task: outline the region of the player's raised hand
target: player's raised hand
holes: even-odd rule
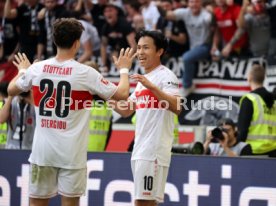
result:
[[[135,58],[137,54],[138,53],[135,53],[133,49],[128,47],[129,48],[123,49],[123,47],[120,51],[119,57],[113,56],[114,63],[117,69],[127,68],[130,69],[132,65],[132,63]]]
[[[28,68],[31,64],[29,60],[25,54],[26,53],[18,53],[14,56],[15,60],[14,59],[13,64],[19,69],[17,70],[22,70],[22,69],[24,70]]]
[[[155,85],[147,79],[144,75],[138,74],[134,74],[130,76],[130,78],[137,82],[139,82],[145,87],[151,90],[154,86],[155,88]]]

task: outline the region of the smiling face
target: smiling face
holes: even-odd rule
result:
[[[147,74],[161,64],[160,58],[163,52],[163,49],[161,49],[157,50],[154,41],[151,37],[147,36],[144,36],[139,39],[137,47],[137,57],[140,64],[140,66],[144,67],[146,72]]]

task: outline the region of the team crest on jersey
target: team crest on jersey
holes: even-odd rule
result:
[[[101,81],[103,84],[108,85],[109,84],[108,80],[107,80],[103,78],[102,77]]]

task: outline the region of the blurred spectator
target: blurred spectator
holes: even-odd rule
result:
[[[201,0],[189,0],[188,4],[188,8],[184,8],[178,9],[171,11],[166,12],[167,19],[172,20],[184,20],[188,34],[190,45],[190,50],[184,53],[183,57],[184,63],[183,80],[184,92],[184,96],[188,96],[195,88],[193,81],[194,74],[196,67],[196,63],[200,60],[205,59],[209,57],[210,50],[213,31],[213,27],[214,23],[212,14],[202,7],[202,3]]]
[[[70,11],[70,13],[79,16],[77,17],[87,21],[91,23],[93,23],[92,18],[91,11],[90,13],[91,7],[92,2],[85,0],[69,0],[66,5],[66,6],[67,11]],[[71,16],[66,17],[69,18],[73,16]]]
[[[239,25],[242,29],[248,33],[249,37],[250,53],[254,56],[267,56],[269,47],[270,35],[270,19],[267,13],[265,6],[265,0],[253,0],[251,4],[248,0],[243,0],[243,6],[240,12],[239,18],[238,21]],[[246,12],[249,8],[252,9],[252,12]]]
[[[268,52],[270,57],[272,57],[276,59],[276,0],[270,0],[267,2],[269,2],[268,14],[270,18],[271,26],[271,37],[269,47],[269,52]]]
[[[46,6],[42,9],[41,9],[38,15],[40,30],[40,36],[41,40],[45,46],[44,50],[45,58],[48,58],[54,56],[56,49],[52,40],[52,26],[54,21],[58,18],[64,17],[68,15],[67,13],[68,13],[64,5],[59,5],[57,1],[58,0],[44,0],[44,5]]]
[[[84,31],[82,33],[80,40],[80,48],[77,55],[77,61],[81,63],[91,60],[92,57],[95,53],[98,57],[99,56],[100,50],[100,37],[99,37],[97,29],[92,25],[88,22],[83,20],[79,20],[83,26],[84,27]]]
[[[238,141],[237,138],[237,131],[236,124],[232,121],[234,120],[227,118],[226,118],[219,120],[217,123],[217,128],[216,128],[212,130],[208,131],[206,139],[204,143],[204,147],[205,153],[214,156],[224,156],[233,157],[247,155],[252,155],[252,149],[250,145],[246,143]]]
[[[108,4],[108,0],[99,0],[96,2],[98,2],[97,4],[93,4],[91,1],[89,5],[90,9],[90,12],[92,17],[93,23],[94,26],[96,27],[100,37],[102,33],[102,29],[106,22],[106,20],[104,16],[104,9],[107,4]]]
[[[265,77],[265,68],[259,65],[254,65],[251,69],[248,74],[247,80],[250,86],[252,91],[246,94],[241,98],[240,103],[240,110],[238,120],[239,141],[245,141],[251,145],[254,154],[259,155],[268,155],[271,157],[276,157],[276,139],[275,141],[276,133],[276,102],[274,98],[272,93],[268,92],[264,87],[263,84]]]
[[[226,58],[233,54],[240,55],[246,48],[246,35],[241,37],[240,32],[241,32],[238,28],[238,19],[240,11],[240,6],[235,4],[231,5],[227,5],[227,0],[216,0],[217,7],[214,9],[214,13],[216,20],[217,28],[216,26],[216,31],[214,36],[213,43],[211,51],[211,55],[213,56],[213,60],[217,60],[220,55]],[[221,46],[222,49],[220,49],[220,44]]]
[[[8,95],[7,91],[8,85],[10,83],[6,82],[0,82],[0,111],[1,111],[4,105],[6,100],[7,100]],[[0,124],[0,149],[6,148],[5,147],[7,139],[7,122],[4,122]]]
[[[19,50],[25,53],[32,62],[36,58],[41,60],[44,48],[43,42],[40,42],[39,39],[40,30],[39,28],[37,16],[39,11],[44,7],[38,0],[24,0],[23,4],[16,8],[11,8],[11,0],[6,0],[4,12],[6,18],[16,19],[19,30],[20,35],[19,36]]]
[[[182,0],[173,0],[173,8],[175,8],[175,9],[187,7],[187,2]]]
[[[139,2],[142,6],[142,15],[143,17],[145,30],[155,30],[158,19],[160,15],[156,5],[155,6],[155,2],[151,0],[139,0]]]
[[[7,138],[6,149],[32,149],[33,138],[35,126],[35,114],[34,107],[32,104],[32,96],[31,92],[25,92],[27,93],[22,93],[18,96],[13,97],[9,96],[3,107],[0,111],[0,123],[8,122],[8,129]]]
[[[119,52],[120,52],[121,48],[125,48],[130,47],[134,49],[136,48],[135,38],[135,34],[134,30],[124,16],[123,16],[120,8],[113,4],[107,4],[104,10],[104,14],[106,21],[103,27],[101,39],[101,57],[102,65],[100,69],[103,75],[107,75],[109,69],[110,59],[107,58],[114,56],[112,55],[118,56]]]
[[[187,42],[188,42],[187,38],[186,29],[183,21],[172,21],[160,16],[157,23],[157,29],[161,31],[165,34],[165,35],[169,41],[167,51],[163,59],[167,60],[171,57],[177,57],[181,56],[184,52],[188,50],[188,46]],[[173,7],[172,0],[162,0],[160,5],[164,11],[172,11]]]
[[[127,21],[132,23],[133,22],[133,18],[137,15],[141,16],[140,10],[141,4],[136,0],[129,0],[131,1],[127,1],[123,4],[124,6],[124,8],[126,12],[126,17]]]
[[[144,23],[142,14],[140,12],[140,8],[141,6],[139,2],[135,0],[131,0],[133,1],[127,1],[124,3],[124,7],[126,11],[127,17],[126,17],[128,22],[130,22],[132,26],[135,30],[137,32],[143,29],[144,29]]]
[[[140,15],[136,15],[133,19],[132,25],[135,30],[136,34],[137,33],[142,30],[144,29],[144,22],[143,17],[142,15],[138,16]]]
[[[5,61],[11,62],[13,59],[13,55],[17,52],[18,46],[17,48],[18,40],[18,35],[16,29],[16,23],[14,19],[8,19],[4,17],[4,8],[5,2],[6,1],[2,0],[0,2],[0,23],[1,21],[0,30],[0,46],[1,50],[0,55],[0,62],[7,62]]]

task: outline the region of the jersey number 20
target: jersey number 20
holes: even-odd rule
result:
[[[51,104],[56,107],[55,108],[55,115],[58,117],[63,118],[68,116],[70,108],[70,103],[71,87],[70,83],[66,81],[62,81],[58,82],[57,87],[58,88],[54,88],[54,84],[52,80],[48,79],[42,79],[40,83],[40,90],[42,93],[46,92],[42,98],[39,104],[39,115],[46,116],[52,116],[52,112],[51,110],[47,110],[46,107],[50,104]]]

